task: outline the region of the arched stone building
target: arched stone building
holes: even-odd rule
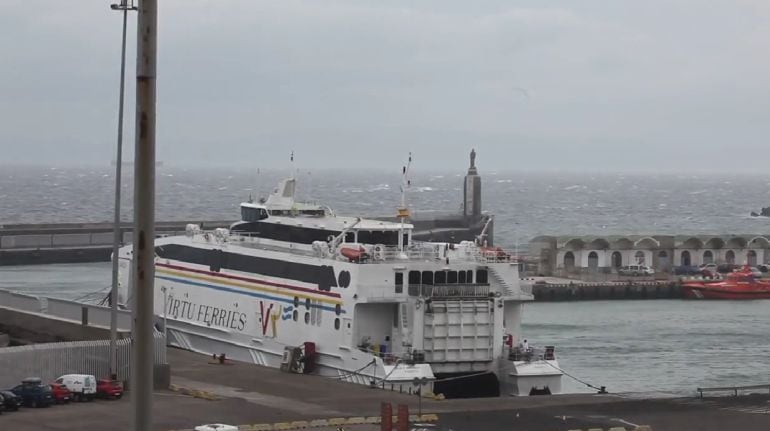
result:
[[[696,266],[706,263],[728,263],[756,265],[770,263],[770,235],[686,235],[680,236],[664,235],[590,236],[539,236],[532,239],[529,244],[529,254],[538,264],[538,272],[544,275],[557,275],[564,272],[613,272],[621,266],[639,264],[650,266],[659,272],[668,272],[677,266]]]

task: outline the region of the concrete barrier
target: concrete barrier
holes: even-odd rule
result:
[[[19,248],[33,248],[52,247],[52,236],[47,234],[38,234],[36,235],[5,235],[0,238],[0,248],[6,249]]]
[[[52,242],[52,246],[57,247],[66,247],[83,246],[87,246],[91,245],[91,233],[78,233],[76,234],[59,234],[53,235]]]

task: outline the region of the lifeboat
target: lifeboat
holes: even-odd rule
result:
[[[770,282],[756,279],[748,267],[744,267],[742,270],[736,271],[727,275],[724,280],[712,282],[698,281],[685,282],[682,286],[684,298],[702,299],[770,299]]]
[[[363,258],[367,257],[366,251],[363,247],[359,246],[360,247],[342,247],[340,250],[340,254],[348,259],[352,262],[358,262]]]

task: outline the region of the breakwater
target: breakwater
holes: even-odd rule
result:
[[[112,223],[63,223],[61,224],[34,224],[0,225],[0,265],[23,265],[36,264],[93,262],[108,261],[111,255],[114,231]],[[156,223],[156,236],[163,236],[183,234],[188,223],[201,224],[207,229],[229,226],[230,221],[168,221]],[[133,224],[126,223],[121,226],[122,245],[131,243],[133,236]]]

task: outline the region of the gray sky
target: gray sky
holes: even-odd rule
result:
[[[398,167],[412,150],[417,164],[427,169],[464,167],[470,147],[477,147],[481,169],[659,170],[714,168],[735,171],[762,171],[770,154],[770,6],[768,0],[592,1],[534,1],[450,0],[420,1],[162,0],[160,14],[158,102],[158,158],[169,164],[282,166],[293,148],[302,167]],[[107,165],[114,157],[119,62],[120,14],[109,10],[109,1],[3,0],[0,18],[0,163],[83,164]],[[133,146],[135,16],[131,18],[129,34],[126,141],[130,153]]]

